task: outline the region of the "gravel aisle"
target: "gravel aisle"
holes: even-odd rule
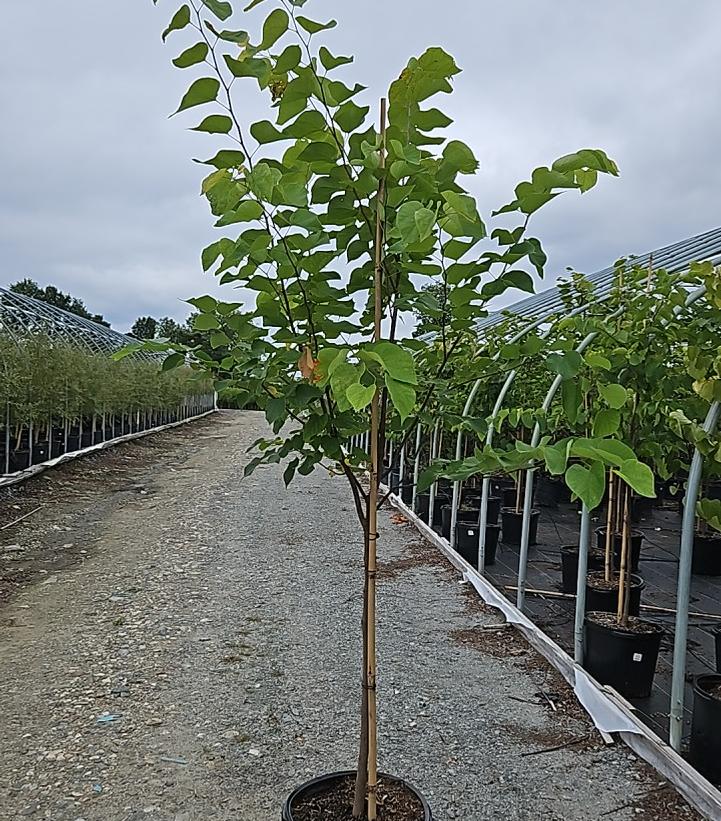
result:
[[[279,469],[263,468],[241,483],[246,447],[266,429],[259,413],[225,413],[189,432],[162,435],[169,454],[136,462],[131,486],[114,483],[102,471],[103,457],[87,464],[83,494],[69,497],[72,475],[52,482],[58,499],[23,524],[0,533],[0,570],[28,559],[23,551],[46,549],[47,569],[0,608],[0,818],[64,821],[277,821],[282,797],[304,778],[353,765],[355,754],[360,564],[358,528],[344,481],[315,474],[284,490]],[[621,745],[605,748],[559,679],[510,629],[483,630],[499,620],[458,582],[456,574],[393,513],[382,514],[379,607],[381,766],[415,782],[430,799],[437,818],[470,821],[569,821],[699,818]],[[63,545],[77,560],[61,567]]]

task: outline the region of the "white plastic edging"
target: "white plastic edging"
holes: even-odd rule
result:
[[[572,688],[576,697],[599,731],[605,734],[616,733],[640,757],[650,764],[673,785],[696,810],[712,821],[721,821],[721,793],[636,716],[631,706],[614,690],[598,683],[559,646],[457,553],[444,538],[440,536],[405,505],[399,497],[390,493],[389,500],[416,528],[425,538],[441,551],[448,560],[474,588],[486,603],[500,610],[506,618],[524,637],[564,678]]]
[[[0,489],[20,483],[40,474],[48,469],[91,453],[109,448],[119,444],[171,429],[202,418],[218,411],[214,408],[210,410],[182,420],[146,430],[124,435],[75,451],[67,453],[14,474],[0,477]]]

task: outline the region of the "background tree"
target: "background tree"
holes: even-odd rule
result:
[[[91,313],[86,307],[83,301],[50,285],[43,288],[36,282],[28,277],[10,285],[9,290],[44,302],[107,327],[110,327],[110,323],[104,320],[103,315]]]
[[[147,316],[143,317],[139,317],[132,326],[130,331],[130,335],[137,339],[146,340],[151,340],[155,338],[158,325],[157,320],[151,316]]]

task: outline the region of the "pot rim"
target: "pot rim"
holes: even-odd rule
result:
[[[721,674],[702,674],[694,677],[693,689],[695,694],[703,698],[718,704],[721,704],[721,699],[714,697],[704,689],[703,684],[721,684]]]
[[[501,513],[508,513],[519,516],[523,516],[523,511],[517,513],[514,507],[502,507]],[[540,515],[540,509],[532,508],[531,511],[531,515]]]
[[[292,818],[292,804],[303,792],[326,781],[333,781],[350,776],[356,777],[356,770],[343,770],[318,776],[303,783],[293,790],[287,798],[283,806],[283,817]],[[424,796],[414,785],[402,778],[388,774],[384,772],[379,772],[378,776],[395,782],[405,787],[419,799],[422,805],[424,817],[423,821],[432,821],[432,815],[430,806]]]
[[[653,622],[647,621],[638,617],[633,617],[647,625],[654,628],[653,632],[639,633],[625,629],[617,625],[610,626],[605,624],[600,623],[588,618],[596,613],[601,613],[605,616],[610,615],[604,611],[591,611],[586,614],[584,621],[585,626],[619,635],[623,637],[646,638],[660,636],[664,634],[663,628]]]
[[[632,537],[635,535],[640,537],[645,538],[643,531],[637,528],[632,528],[630,532]],[[595,528],[595,533],[605,533],[606,529],[606,525]],[[621,536],[621,535],[617,530],[613,535]]]
[[[633,588],[645,589],[646,583],[642,576],[636,573],[631,573],[629,578],[637,583],[632,583]],[[587,586],[591,586],[589,583],[589,578],[593,575],[602,573],[605,571],[599,571],[591,570],[587,575]],[[618,575],[618,571],[615,571],[616,575]],[[598,590],[598,587],[593,589]],[[609,592],[607,591],[601,591],[604,592]]]

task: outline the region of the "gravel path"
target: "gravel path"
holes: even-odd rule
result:
[[[284,794],[306,777],[354,765],[355,750],[361,568],[358,528],[344,481],[315,473],[284,490],[279,469],[263,468],[241,483],[246,447],[266,429],[259,413],[225,413],[192,429],[174,432],[54,472],[0,503],[0,525],[25,505],[45,504],[40,513],[0,533],[0,570],[17,584],[0,610],[0,818],[63,821],[277,821]],[[386,512],[381,519],[379,602],[381,765],[417,784],[431,800],[437,820],[570,821],[700,818],[621,744],[605,747],[558,676],[509,628],[484,629],[500,620],[458,581],[457,574],[395,514]]]

